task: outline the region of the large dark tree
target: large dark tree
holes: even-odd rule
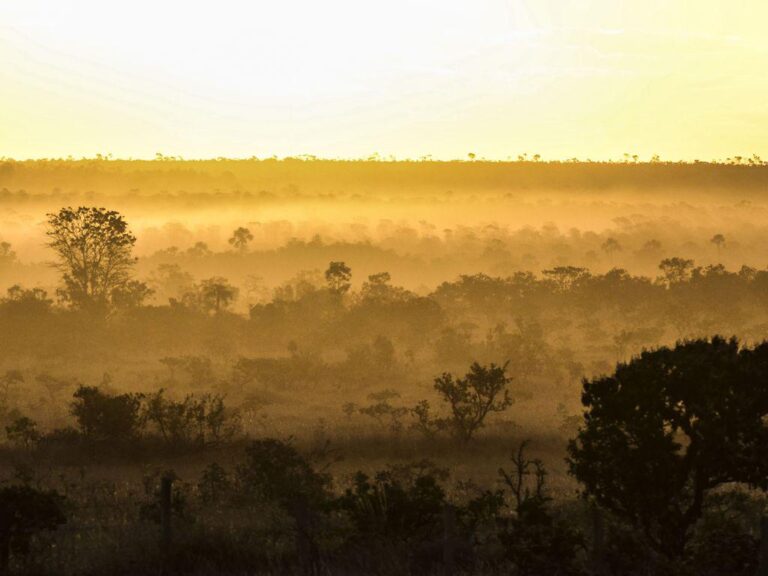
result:
[[[584,425],[569,446],[570,470],[584,486],[585,495],[595,498],[598,504],[642,530],[652,546],[659,552],[672,559],[682,557],[693,526],[701,516],[705,495],[725,483],[736,482],[768,489],[768,342],[752,348],[742,348],[737,341],[716,337],[709,340],[696,340],[645,352],[628,363],[618,365],[615,374],[584,382],[582,401],[586,409]]]
[[[94,207],[80,207],[76,209],[63,207],[58,213],[48,215],[48,228],[49,246],[54,249],[58,257],[57,266],[61,272],[64,284],[63,295],[74,305],[81,307],[99,306],[109,303],[114,291],[123,288],[130,279],[130,273],[135,260],[131,253],[136,239],[128,229],[127,223],[118,212]]]

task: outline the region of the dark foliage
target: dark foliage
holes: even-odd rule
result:
[[[768,432],[764,421],[768,413],[768,344],[762,344],[752,348],[740,348],[738,342],[715,337],[711,340],[698,340],[643,353],[639,357],[617,367],[615,375],[584,382],[583,402],[587,410],[584,426],[569,446],[571,470],[584,486],[586,494],[595,498],[598,503],[641,530],[655,549],[671,558],[682,557],[693,527],[702,515],[705,498],[714,489],[727,482],[741,482],[765,489],[768,485]]]
[[[29,552],[32,539],[38,532],[55,530],[59,525],[67,522],[62,509],[63,499],[54,491],[43,491],[24,485],[14,485],[0,488],[0,568],[3,572],[7,570],[11,553],[25,557]]]
[[[122,444],[131,440],[139,433],[140,428],[139,411],[141,403],[140,396],[133,394],[110,395],[93,386],[80,386],[74,395],[74,400],[71,405],[71,411],[84,438],[91,441],[104,441]]]

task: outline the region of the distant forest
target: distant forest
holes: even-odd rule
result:
[[[751,576],[768,565],[765,491],[768,487],[768,248],[768,167],[755,157],[723,164],[621,163],[320,161],[311,159],[186,161],[163,158],[153,161],[3,161],[0,165],[0,433],[0,572],[23,574],[435,574]]]

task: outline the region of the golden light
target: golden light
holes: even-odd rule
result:
[[[0,154],[19,158],[113,153],[123,157],[152,157],[158,152],[189,157],[314,154],[324,156],[364,157],[378,151],[382,156],[456,158],[471,152],[494,159],[526,152],[561,158],[615,158],[626,152],[675,158],[718,158],[741,152],[768,154],[765,132],[768,95],[768,41],[760,28],[768,15],[768,5],[758,0],[729,3],[701,0],[693,11],[682,1],[487,0],[482,2],[436,0],[251,2],[227,0],[218,2],[142,1],[121,4],[89,1],[34,0],[0,3],[0,111]]]

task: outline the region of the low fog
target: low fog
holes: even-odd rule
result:
[[[200,524],[179,520],[186,538],[221,521],[221,510],[229,510],[230,536],[250,534],[252,520],[232,512],[267,455],[301,453],[323,476],[309,476],[331,494],[348,493],[335,503],[348,512],[366,489],[355,472],[391,474],[375,478],[438,478],[455,505],[469,514],[490,501],[499,482],[517,494],[514,517],[521,521],[525,503],[554,507],[571,528],[589,526],[588,505],[573,498],[585,476],[577,443],[565,448],[583,428],[587,381],[601,381],[645,351],[686,341],[717,348],[737,344],[710,338],[718,334],[754,347],[768,334],[768,167],[754,161],[729,164],[482,162],[338,162],[307,159],[190,162],[162,157],[155,161],[59,160],[0,163],[0,426],[7,430],[3,470],[41,486],[67,486],[72,499],[83,504],[72,529],[118,531],[145,521],[88,516],[94,487],[107,485],[112,503],[132,519],[169,468]],[[94,281],[83,268],[88,249],[71,229],[83,222],[114,231],[114,253],[89,257],[106,271]],[[62,556],[42,556],[49,567],[64,558],[87,558],[89,568],[72,562],[68,573],[85,573],[102,563],[69,532],[56,532]],[[473,420],[458,409],[457,392],[467,381],[498,385]],[[564,557],[584,565],[587,550],[575,540]],[[353,530],[346,558],[366,559]],[[659,545],[659,555],[676,559],[684,548]],[[222,488],[231,500],[214,499],[206,481]],[[503,472],[511,455],[521,482]],[[289,505],[280,521],[303,519]],[[496,558],[492,548],[476,548],[477,558]],[[242,464],[243,445],[256,439],[247,452],[254,462]],[[299,552],[287,554],[307,567],[299,539]],[[279,545],[258,544],[280,557]],[[494,539],[504,535],[498,515]],[[281,573],[279,563],[260,573]]]

